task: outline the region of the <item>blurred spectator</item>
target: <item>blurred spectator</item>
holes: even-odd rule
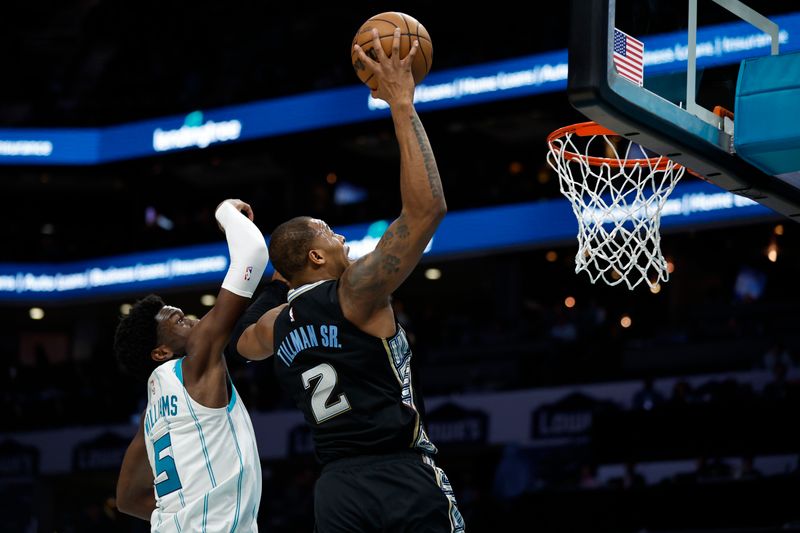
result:
[[[494,477],[493,486],[493,494],[498,500],[505,500],[512,499],[522,495],[528,490],[531,479],[531,463],[525,451],[518,444],[508,444],[503,449],[502,456],[497,466]]]
[[[648,377],[644,380],[642,388],[637,391],[633,396],[632,405],[633,409],[638,410],[650,410],[664,403],[665,399],[663,395],[654,388],[654,383],[652,377]]]
[[[597,466],[592,463],[581,465],[578,484],[581,489],[594,489],[600,487],[597,477]]]
[[[401,324],[406,333],[409,344],[414,347],[416,343],[415,329],[410,317],[406,311],[404,301],[397,298],[393,298],[391,303],[397,322]]]
[[[773,367],[773,380],[765,386],[763,393],[764,398],[768,401],[777,402],[786,400],[789,395],[790,389],[790,385],[787,379],[788,368],[780,362]]]
[[[749,384],[741,384],[732,378],[727,378],[722,381],[712,380],[698,387],[695,392],[695,398],[703,403],[712,403],[718,406],[723,406],[733,408],[737,406],[743,406],[752,400],[753,393],[752,388]]]
[[[595,299],[591,299],[585,307],[579,318],[581,336],[590,339],[603,335],[605,331],[607,315],[607,310],[599,304]]]
[[[487,491],[488,487],[484,487],[480,480],[470,471],[464,471],[460,477],[454,480],[450,478],[457,491],[456,495],[459,506],[470,510],[469,514],[464,516],[465,522],[468,521],[471,525],[476,522],[486,520],[476,511],[483,506],[484,495]],[[495,496],[499,499],[499,495]]]
[[[694,403],[695,400],[694,393],[690,384],[683,380],[681,380],[676,382],[673,388],[672,395],[669,401],[669,405],[672,407],[684,407]]]
[[[573,342],[577,340],[578,332],[577,328],[573,321],[566,314],[560,307],[556,310],[556,314],[554,323],[550,329],[550,336],[554,339],[567,343]]]
[[[700,483],[707,482],[722,481],[732,479],[732,470],[729,464],[717,457],[709,459],[704,456],[697,459],[697,467],[695,473],[695,480]]]
[[[736,300],[746,303],[751,303],[759,299],[763,295],[765,286],[767,282],[766,274],[752,267],[743,266],[740,270],[737,276],[734,287],[734,296]]]
[[[785,366],[787,370],[793,368],[795,365],[790,352],[782,342],[778,341],[773,344],[762,356],[761,367],[771,372],[774,372],[776,365],[781,364]]]
[[[623,477],[623,488],[628,489],[642,487],[646,484],[643,476],[636,471],[636,463],[633,461],[627,461],[625,467],[625,473]]]
[[[625,469],[623,475],[609,479],[608,484],[609,487],[620,489],[633,489],[643,487],[646,485],[645,478],[638,472],[635,470],[637,465],[635,461],[630,460],[625,463]]]
[[[762,477],[762,473],[754,467],[752,455],[746,455],[741,458],[739,466],[734,475],[734,479],[745,480],[750,480]]]

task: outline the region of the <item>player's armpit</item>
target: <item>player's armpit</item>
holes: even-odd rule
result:
[[[435,210],[410,216],[404,211],[387,229],[374,250],[349,266],[344,273],[340,281],[339,294],[343,311],[348,319],[357,324],[364,324],[374,312],[389,305],[389,297],[402,283],[417,265],[439,222],[444,217],[444,211]]]
[[[275,321],[278,316],[288,304],[283,304],[268,311],[254,324],[248,326],[239,338],[236,348],[239,354],[247,359],[256,360],[263,360],[274,354],[274,325]]]
[[[249,303],[248,299],[237,295],[223,288],[219,292],[214,306],[200,321],[192,330],[186,345],[186,353],[192,355],[183,360],[183,372],[186,383],[193,385],[199,382],[210,372],[216,372],[221,379],[220,386],[224,386],[226,377],[225,363],[221,354],[233,328],[237,320]]]
[[[237,322],[234,328],[229,341],[225,348],[225,355],[229,358],[233,357],[240,358],[243,356],[237,352],[238,341],[246,329],[257,322],[265,313],[274,307],[278,306],[287,301],[288,285],[277,272],[273,276],[273,280],[264,286],[261,293],[242,315]]]

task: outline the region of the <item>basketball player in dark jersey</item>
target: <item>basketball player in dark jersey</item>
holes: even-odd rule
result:
[[[399,30],[395,31],[391,58],[385,55],[374,31],[377,60],[372,60],[358,47],[355,52],[379,82],[372,95],[389,103],[400,150],[401,214],[389,227],[373,251],[352,263],[344,239],[321,220],[300,216],[282,224],[271,234],[270,255],[275,267],[289,282],[288,303],[270,310],[231,341],[240,355],[250,359],[263,359],[274,354],[276,377],[304,414],[312,432],[317,457],[324,466],[315,489],[315,519],[317,532],[462,532],[465,528],[446,475],[432,462],[436,449],[426,434],[411,373],[411,353],[404,329],[396,322],[389,298],[417,265],[424,250],[447,211],[438,170],[428,138],[413,105],[414,85],[410,66],[419,45],[416,41],[406,59],[399,59]]]

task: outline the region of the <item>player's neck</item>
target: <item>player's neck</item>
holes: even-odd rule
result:
[[[290,289],[295,289],[310,284],[325,280],[335,279],[336,277],[328,272],[323,270],[320,271],[306,272],[295,277],[289,284]]]

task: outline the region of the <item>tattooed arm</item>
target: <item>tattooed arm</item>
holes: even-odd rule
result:
[[[378,51],[378,61],[373,61],[357,47],[360,58],[378,79],[378,87],[372,95],[384,99],[389,103],[400,150],[400,183],[402,202],[402,213],[389,227],[374,250],[348,267],[340,281],[339,294],[344,314],[347,318],[367,332],[380,336],[390,336],[394,331],[394,320],[389,303],[389,296],[407,277],[418,263],[424,250],[446,212],[446,206],[436,162],[424,128],[413,106],[414,85],[410,67],[418,47],[416,41],[407,57],[399,60],[399,29],[394,36],[392,57],[387,58],[378,41],[376,32],[374,49]]]

